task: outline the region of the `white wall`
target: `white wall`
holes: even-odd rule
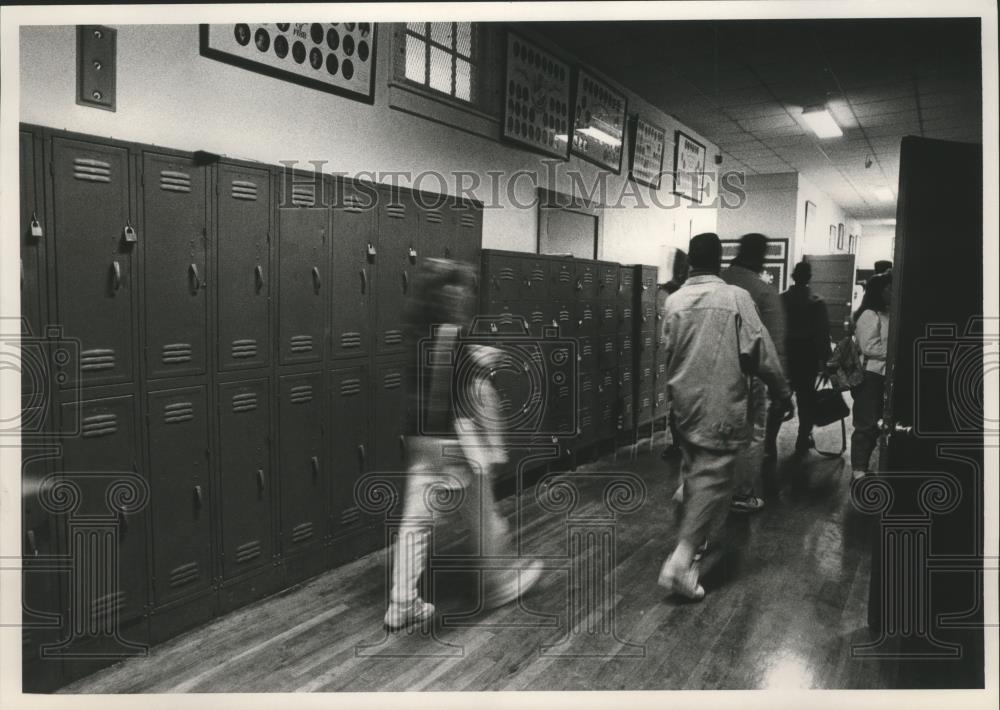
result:
[[[887,231],[882,231],[866,233],[860,243],[856,261],[856,269],[873,269],[877,260],[893,260],[894,232],[894,227],[889,227]]]
[[[774,239],[795,239],[796,209],[798,186],[798,173],[784,173],[757,175],[747,175],[745,183],[746,200],[741,204],[731,207],[723,207],[719,209],[718,226],[720,237],[727,239],[736,238],[746,233],[757,232]]]
[[[200,57],[196,25],[118,25],[117,111],[113,113],[75,105],[75,28],[71,26],[27,27],[21,30],[20,120],[28,123],[188,150],[201,150],[273,164],[286,160],[326,160],[328,170],[353,174],[366,171],[433,171],[447,175],[469,170],[485,178],[486,171],[501,171],[508,177],[523,169],[538,175],[538,185],[570,193],[572,183],[564,171],[576,168],[587,183],[597,178],[598,168],[574,156],[560,166],[554,184],[550,184],[540,155],[398,111],[388,107],[389,32],[379,29],[375,105],[368,105]],[[626,199],[626,207],[605,209],[603,258],[630,263],[651,263],[664,268],[670,246],[685,248],[690,234],[716,229],[716,209],[695,207],[671,194],[672,182],[665,178],[656,196],[662,207],[635,208],[635,199]],[[484,212],[484,247],[534,251],[537,243],[537,208],[514,206],[534,201],[534,184],[523,178],[516,183],[515,201],[506,194],[507,180],[501,180],[499,207]],[[664,169],[672,169],[674,131],[680,127],[708,146],[707,165],[712,166],[717,147],[628,91],[629,109],[668,129]],[[626,187],[650,204],[650,189],[626,181],[627,157],[621,175],[608,179],[609,195],[616,197]],[[490,184],[483,184],[474,194],[486,204],[492,202]],[[439,181],[430,179],[421,186],[429,191],[441,191]]]
[[[829,197],[806,178],[799,174],[799,194],[797,207],[796,246],[793,250],[793,263],[797,263],[806,254],[814,254],[847,253],[849,244],[848,234],[862,236],[862,226],[858,221],[851,218]],[[845,223],[845,232],[843,248],[830,247],[829,225],[836,225]],[[809,233],[805,235],[805,203],[808,199],[816,205],[815,217],[810,216]]]

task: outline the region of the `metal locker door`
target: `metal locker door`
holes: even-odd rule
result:
[[[488,302],[495,302],[516,300],[520,299],[520,261],[522,257],[515,255],[490,251],[484,254],[484,283],[481,288],[484,295],[484,300]]]
[[[391,363],[378,366],[374,383],[374,422],[373,449],[375,470],[382,472],[405,472],[405,458],[404,417],[407,406],[406,363]]]
[[[376,276],[376,301],[377,353],[402,352],[405,346],[404,341],[405,324],[403,315],[409,294],[409,286],[415,274],[419,256],[417,235],[418,221],[415,205],[409,192],[397,189],[393,190],[380,186],[378,206],[378,248],[379,264]]]
[[[619,264],[608,262],[597,262],[597,297],[600,299],[609,299],[616,298],[618,294],[619,284]]]
[[[452,236],[454,232],[454,224],[455,216],[452,209],[447,204],[450,200],[447,196],[443,196],[426,193],[413,194],[418,222],[418,240],[422,246],[421,257],[440,258],[454,258],[452,254]]]
[[[331,514],[332,530],[334,535],[345,533],[363,526],[366,520],[355,496],[355,484],[368,471],[371,455],[369,439],[370,426],[369,417],[370,385],[367,366],[360,366],[331,371],[329,420],[331,425],[329,460],[332,464],[331,485]]]
[[[130,213],[129,197],[130,181],[128,152],[122,148],[59,138],[52,138],[53,238],[56,245],[57,322],[63,326],[65,337],[80,339],[79,370],[84,385],[123,383],[133,380],[133,351],[135,330],[133,280],[134,252],[139,236]],[[68,364],[64,387],[75,386],[76,363]]]
[[[329,212],[322,204],[322,181],[319,175],[289,174],[283,176],[286,193],[291,192],[290,204],[278,208],[278,356],[280,365],[320,362],[323,357],[327,295],[329,288],[327,235],[329,227]]]
[[[222,371],[264,366],[269,363],[268,308],[270,293],[270,257],[269,244],[270,194],[269,175],[266,170],[222,163],[218,169],[216,190],[218,197],[218,280],[217,328],[219,367]]]
[[[630,303],[634,299],[636,275],[637,268],[633,266],[620,266],[618,276],[618,286],[617,293],[619,298]]]
[[[549,269],[548,260],[530,255],[526,255],[520,259],[520,295],[523,300],[543,301],[549,299]]]
[[[555,322],[558,327],[559,336],[566,338],[571,338],[576,336],[577,329],[576,325],[574,304],[566,299],[565,301],[556,302],[554,312]]]
[[[191,593],[208,589],[212,582],[212,560],[210,503],[211,486],[208,457],[209,453],[207,394],[205,385],[153,392],[148,395],[148,437],[152,519],[151,532],[153,547],[153,601],[158,606]]]
[[[545,301],[538,301],[533,300],[527,301],[521,303],[523,314],[527,320],[530,334],[535,337],[542,337],[547,326],[552,326],[554,318],[553,310],[555,306]]]
[[[454,228],[452,242],[452,258],[471,264],[477,268],[479,264],[482,239],[482,223],[483,217],[482,208],[474,203],[467,201],[463,201],[460,207],[456,208],[454,218]]]
[[[575,304],[577,321],[576,336],[581,338],[597,336],[598,331],[598,314],[593,301],[577,301]]]
[[[619,299],[618,304],[618,316],[617,329],[620,334],[631,333],[633,329],[634,315],[633,305],[631,301],[627,301],[623,299]]]
[[[41,340],[45,335],[47,320],[45,313],[45,236],[43,193],[40,182],[43,175],[41,145],[32,133],[21,131],[19,135],[20,167],[20,289],[22,325],[20,331],[25,338],[22,342],[21,357],[22,409],[43,406],[48,382],[41,360],[35,356],[42,355]],[[4,330],[3,335],[9,337],[15,335]]]
[[[205,169],[196,165],[188,158],[144,152],[142,173],[144,266],[143,284],[146,330],[145,350],[148,376],[153,378],[204,373],[206,369],[207,317],[207,226]]]
[[[280,524],[283,554],[293,553],[320,542],[326,533],[328,487],[326,483],[326,464],[323,440],[324,423],[323,378],[319,372],[279,377],[279,399],[278,480],[280,488]]]
[[[640,266],[640,282],[639,286],[641,295],[641,300],[646,301],[652,301],[655,305],[657,285],[658,267],[647,265]]]
[[[599,292],[598,285],[599,279],[597,273],[597,266],[598,262],[592,261],[576,261],[576,289],[580,299],[589,300],[598,298]]]
[[[576,292],[576,270],[574,262],[568,258],[553,259],[549,264],[549,293],[552,298],[561,299],[570,299],[574,297]]]
[[[79,490],[79,506],[65,517],[68,533],[68,548],[72,555],[78,539],[87,544],[89,529],[74,531],[74,523],[102,522],[117,530],[117,583],[89,586],[74,607],[87,619],[104,623],[115,610],[119,621],[124,622],[142,616],[147,600],[146,510],[151,501],[139,509],[139,501],[146,503],[142,490],[148,488],[147,478],[140,472],[135,423],[135,403],[132,394],[61,404],[63,422],[73,419],[79,437],[65,439],[62,467],[55,471]],[[129,503],[133,505],[112,507],[113,503]],[[141,492],[134,497],[128,494],[129,490]],[[113,495],[114,488],[126,495]],[[76,584],[85,583],[77,574]],[[118,488],[124,480],[126,488]]]
[[[341,358],[367,355],[370,351],[372,307],[371,293],[374,287],[377,256],[375,244],[375,189],[373,185],[362,185],[344,181],[336,183],[336,196],[332,216],[332,265],[329,291],[332,305],[331,324],[332,358]]]
[[[610,335],[615,333],[618,329],[618,305],[615,301],[609,300],[606,300],[597,302],[598,312],[598,332],[602,335]]]
[[[270,563],[273,556],[273,543],[271,509],[273,497],[270,470],[270,456],[268,379],[256,379],[218,385],[220,499],[223,577],[228,579]]]

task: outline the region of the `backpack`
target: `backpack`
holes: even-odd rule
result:
[[[827,369],[831,386],[837,391],[846,391],[861,384],[864,376],[864,367],[861,350],[853,335],[853,322],[844,337],[836,343],[832,354],[827,363]]]

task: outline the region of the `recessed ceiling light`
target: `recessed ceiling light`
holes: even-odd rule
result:
[[[824,105],[819,107],[807,108],[803,110],[802,117],[810,129],[820,138],[831,138],[843,136],[843,132],[829,111]]]
[[[881,201],[886,202],[893,201],[894,197],[892,190],[887,187],[878,187],[873,190],[874,195]]]

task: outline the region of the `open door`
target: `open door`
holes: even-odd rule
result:
[[[998,324],[983,321],[982,146],[908,137],[902,141],[885,403],[879,473],[855,485],[852,496],[860,509],[876,514],[868,618],[874,641],[854,649],[857,655],[900,659],[902,684],[913,687],[984,687],[983,571],[984,343],[995,358]],[[985,434],[988,443],[996,445],[996,421]]]
[[[809,287],[813,293],[823,299],[827,307],[830,334],[835,342],[843,338],[846,331],[846,324],[851,314],[852,296],[855,279],[855,254],[830,254],[826,255],[806,255],[802,258],[812,266],[812,276]]]

